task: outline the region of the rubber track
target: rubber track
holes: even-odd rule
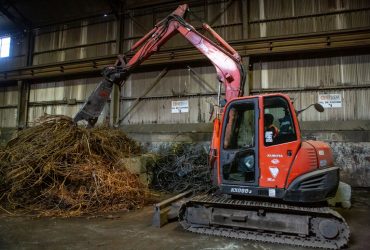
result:
[[[349,228],[343,217],[335,211],[327,207],[309,207],[293,206],[284,204],[265,202],[243,200],[229,199],[223,197],[215,196],[200,195],[192,198],[191,200],[184,204],[179,216],[180,222],[184,229],[196,233],[210,235],[221,236],[238,239],[252,240],[257,241],[271,243],[287,244],[297,246],[330,249],[340,249],[348,244],[350,233]],[[309,215],[313,218],[328,218],[335,219],[343,226],[338,239],[332,240],[324,239],[318,236],[303,236],[286,234],[281,232],[277,233],[271,232],[256,231],[241,229],[237,229],[217,227],[208,227],[196,225],[190,225],[183,219],[185,208],[195,204],[210,207],[217,207],[243,209],[243,210],[252,209],[265,209],[269,211],[290,214],[296,214]],[[314,226],[311,224],[310,228]]]

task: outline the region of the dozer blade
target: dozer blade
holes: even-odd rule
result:
[[[152,226],[159,227],[161,227],[167,224],[170,220],[175,219],[179,216],[178,215],[180,209],[184,203],[188,201],[188,197],[192,195],[194,193],[191,191],[186,191],[184,192],[179,194],[175,196],[161,202],[154,205],[154,212],[152,220]]]
[[[311,247],[329,249],[339,249],[347,245],[349,240],[350,230],[344,219],[335,211],[327,207],[309,207],[295,206],[278,203],[230,199],[219,196],[201,195],[194,197],[183,205],[180,210],[179,217],[180,222],[184,229],[192,232],[210,235],[223,236],[227,237],[273,243],[286,244],[305,247]]]

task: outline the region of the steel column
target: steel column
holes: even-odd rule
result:
[[[120,87],[115,84],[114,85],[111,94],[110,111],[109,122],[111,126],[113,126],[118,123],[119,118],[120,114],[120,96],[121,94]],[[122,20],[123,22],[122,11],[122,6],[120,2],[119,4],[119,8],[117,12],[116,19],[116,53],[119,54],[122,52],[122,38],[121,38],[123,30],[122,31],[123,27]]]
[[[244,39],[248,39],[249,37],[249,5],[250,1],[248,0],[241,0],[241,9],[242,27],[242,38]]]
[[[243,65],[247,76],[245,80],[243,92],[244,92],[243,95],[246,96],[250,95],[251,88],[250,83],[252,83],[251,78],[253,72],[252,71],[250,65],[250,57],[243,57],[242,60]]]
[[[18,96],[17,115],[17,126],[19,129],[23,129],[27,126],[28,110],[28,103],[30,91],[30,83],[27,81],[18,81]]]

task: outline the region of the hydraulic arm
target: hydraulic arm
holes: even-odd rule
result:
[[[218,79],[225,87],[225,99],[228,101],[242,95],[242,86],[245,80],[245,76],[243,68],[240,62],[241,59],[237,52],[225,41],[207,24],[203,24],[203,28],[205,29],[217,40],[218,44],[214,42],[199,32],[192,26],[183,19],[188,9],[188,4],[179,5],[177,9],[164,19],[156,24],[154,28],[132,46],[130,52],[137,51],[128,62],[125,56],[118,56],[118,59],[114,65],[104,69],[103,74],[104,78],[90,96],[81,109],[74,118],[75,123],[81,120],[86,120],[89,126],[94,126],[105,105],[108,100],[114,84],[123,86],[127,78],[134,69],[150,56],[158,51],[162,45],[166,43],[171,37],[177,33],[181,34],[185,38],[210,60],[216,69]]]

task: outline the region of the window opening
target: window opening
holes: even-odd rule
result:
[[[10,51],[10,46],[11,38],[9,37],[4,37],[0,38],[0,58],[9,57]]]
[[[288,102],[284,98],[280,97],[264,97],[264,140],[265,146],[275,145],[297,140],[292,117],[289,107]]]

